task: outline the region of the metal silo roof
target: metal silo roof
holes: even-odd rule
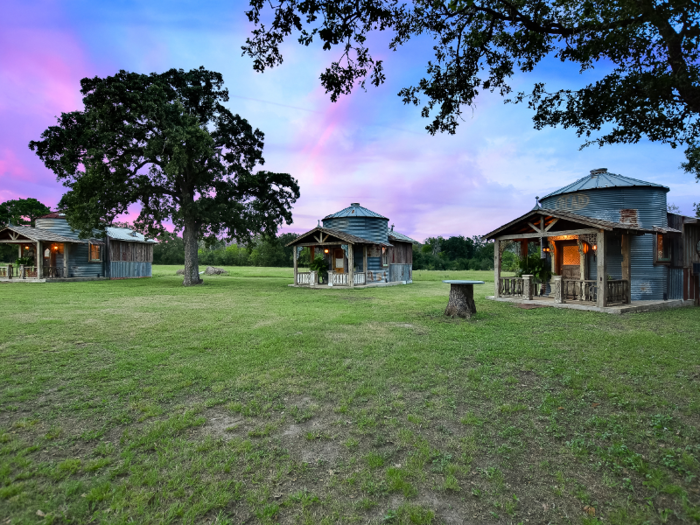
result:
[[[607,168],[592,170],[589,175],[578,180],[543,197],[542,199],[557,195],[586,190],[603,189],[617,187],[649,187],[662,188],[669,192],[669,188],[662,185],[607,172]]]
[[[393,230],[391,230],[388,234],[389,239],[398,241],[409,242],[415,244],[420,244],[419,242],[405,235]]]
[[[383,219],[389,220],[385,217],[360,205],[359,203],[352,203],[350,206],[340,211],[326,216],[324,219],[351,217],[367,217]]]

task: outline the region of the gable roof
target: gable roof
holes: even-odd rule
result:
[[[347,217],[368,217],[384,219],[389,220],[389,219],[373,211],[359,205],[359,203],[352,203],[350,206],[338,212],[330,214],[323,218],[325,219]]]
[[[0,230],[0,234],[6,231],[11,231],[23,236],[35,242],[39,241],[44,242],[75,243],[80,244],[88,243],[87,240],[72,238],[61,235],[49,230],[42,229],[28,226],[8,226]]]
[[[337,230],[321,227],[317,227],[301,235],[286,245],[287,246],[292,246],[300,242],[315,233],[319,232],[331,235],[350,244],[370,244],[391,247],[391,244],[369,240]],[[314,241],[318,240],[312,237]]]
[[[668,187],[661,185],[633,178],[607,172],[607,169],[601,168],[602,169],[592,170],[590,174],[566,186],[544,196],[539,200],[557,195],[586,190],[604,189],[615,187],[652,187],[661,188],[670,191]]]
[[[535,216],[551,217],[578,223],[588,227],[610,231],[615,229],[635,231],[639,233],[654,233],[653,229],[642,228],[634,224],[618,223],[557,210],[543,208],[530,211],[523,215],[481,237],[488,239],[496,238],[498,234],[520,222]]]

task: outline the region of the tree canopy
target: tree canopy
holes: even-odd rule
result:
[[[282,64],[281,43],[295,32],[300,43],[307,46],[319,40],[325,50],[340,48],[340,57],[321,74],[321,82],[333,101],[369,80],[374,86],[385,82],[383,63],[369,47],[368,34],[377,31],[391,31],[390,49],[395,50],[413,38],[423,35],[433,38],[434,59],[427,64],[426,76],[415,85],[403,88],[399,94],[406,104],[422,105],[422,115],[432,119],[427,128],[430,133],[455,132],[464,106],[472,105],[481,91],[496,92],[514,102],[527,102],[534,111],[534,127],[559,126],[572,129],[589,144],[635,143],[644,137],[676,147],[684,146],[687,160],[682,167],[700,179],[700,4],[695,0],[487,0],[362,0],[280,0],[274,5],[262,0],[250,0],[249,20],[257,25],[242,51],[253,58],[256,71]],[[573,89],[548,90],[543,82],[535,82],[530,92],[512,93],[511,79],[517,71],[530,73],[546,56],[575,64],[583,71],[598,67],[604,72],[592,83]],[[274,11],[267,26],[264,22],[268,6]]]
[[[15,225],[26,225],[35,226],[36,219],[51,212],[50,208],[45,205],[36,199],[31,198],[4,201],[0,206],[0,227],[4,227],[11,223]]]
[[[138,74],[124,71],[107,78],[86,78],[81,81],[84,110],[61,114],[56,125],[44,130],[39,141],[30,141],[30,147],[69,189],[60,202],[70,224],[86,236],[93,236],[93,229],[102,229],[134,203],[142,207],[135,223],[140,230],[155,236],[164,231],[164,221],[171,221],[177,233],[182,230],[185,250],[185,285],[198,284],[198,241],[214,242],[219,238],[249,240],[255,235],[274,236],[280,224],[292,222],[291,206],[299,196],[298,182],[288,174],[261,171],[264,134],[222,105],[229,99],[221,74],[200,68],[187,71],[173,69],[161,74]]]

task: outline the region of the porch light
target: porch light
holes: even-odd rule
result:
[[[544,253],[550,253],[551,249],[548,247],[544,247],[543,250]]]
[[[597,245],[594,244],[592,247],[593,251],[595,252],[597,249]]]
[[[329,249],[327,247],[325,250],[324,248],[324,253],[327,254],[329,253]]]

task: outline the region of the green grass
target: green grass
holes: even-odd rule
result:
[[[153,279],[55,284],[0,284],[3,311],[0,326],[0,523],[245,523],[607,523],[700,523],[700,309],[692,308],[620,316],[549,308],[526,310],[484,299],[493,287],[491,272],[415,272],[413,285],[359,290],[310,290],[290,287],[292,269],[232,268],[229,276],[207,277],[203,286],[184,289],[174,267],[155,267]],[[468,322],[443,317],[449,289],[440,279],[465,278],[489,281],[474,288],[478,313]]]

